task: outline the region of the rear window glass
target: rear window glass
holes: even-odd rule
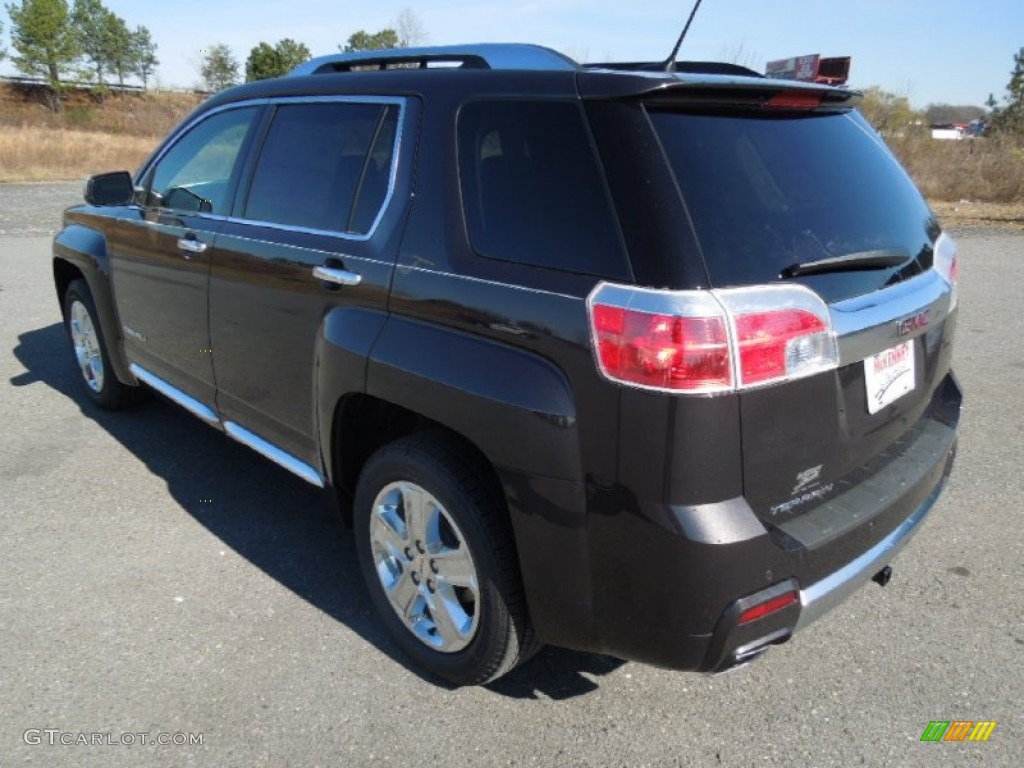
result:
[[[277,108],[257,163],[245,208],[245,217],[253,220],[353,234],[366,234],[372,226],[385,200],[391,169],[399,107],[392,105],[330,102],[281,106]]]
[[[688,206],[713,284],[719,287],[774,282],[788,266],[840,256],[877,251],[906,253],[904,264],[865,271],[810,275],[794,278],[832,301],[866,293],[921,273],[932,265],[932,242],[939,232],[933,216],[909,178],[873,132],[856,113],[757,115],[730,114],[710,115],[650,110],[650,115]]]
[[[459,161],[465,208],[471,242],[478,253],[491,258],[562,270],[619,278],[625,277],[628,272],[617,226],[579,105],[567,102],[472,102],[461,109],[459,123]]]

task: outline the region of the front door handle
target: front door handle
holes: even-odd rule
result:
[[[190,258],[190,254],[203,254],[208,248],[207,244],[193,237],[186,237],[177,239],[177,246],[180,250],[185,252],[185,258]]]
[[[347,270],[339,268],[324,266],[317,266],[313,268],[313,276],[319,280],[330,283],[342,286],[356,286],[360,284],[362,279],[360,274]]]

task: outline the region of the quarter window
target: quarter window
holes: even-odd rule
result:
[[[244,215],[251,220],[361,235],[370,231],[385,202],[391,171],[399,111],[397,105],[331,102],[279,106],[276,110],[253,175]]]
[[[192,128],[165,153],[154,170],[147,198],[147,205],[192,213],[208,213],[227,215],[230,211],[231,201],[228,197],[241,150],[256,113],[256,108],[240,108],[215,114]]]
[[[459,121],[459,165],[469,234],[475,251],[487,257],[562,270],[616,278],[629,276],[615,217],[580,108],[572,102],[472,102],[462,108]]]

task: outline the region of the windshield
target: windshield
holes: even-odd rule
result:
[[[932,244],[940,231],[934,217],[905,172],[866,122],[857,113],[742,113],[700,114],[652,108],[647,108],[685,200],[704,255],[712,284],[718,287],[758,284],[786,279],[809,286],[831,302],[866,293],[917,275],[932,265]],[[792,267],[848,255],[878,252],[906,254],[904,262],[872,268],[805,274]]]

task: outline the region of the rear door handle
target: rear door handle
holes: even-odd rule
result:
[[[207,249],[207,244],[193,237],[185,237],[177,239],[177,246],[180,250],[185,252],[185,258],[190,258],[190,254],[203,254]]]
[[[360,274],[347,270],[339,268],[324,266],[317,266],[313,268],[313,276],[317,279],[326,282],[342,286],[356,286],[360,284],[362,279]]]

